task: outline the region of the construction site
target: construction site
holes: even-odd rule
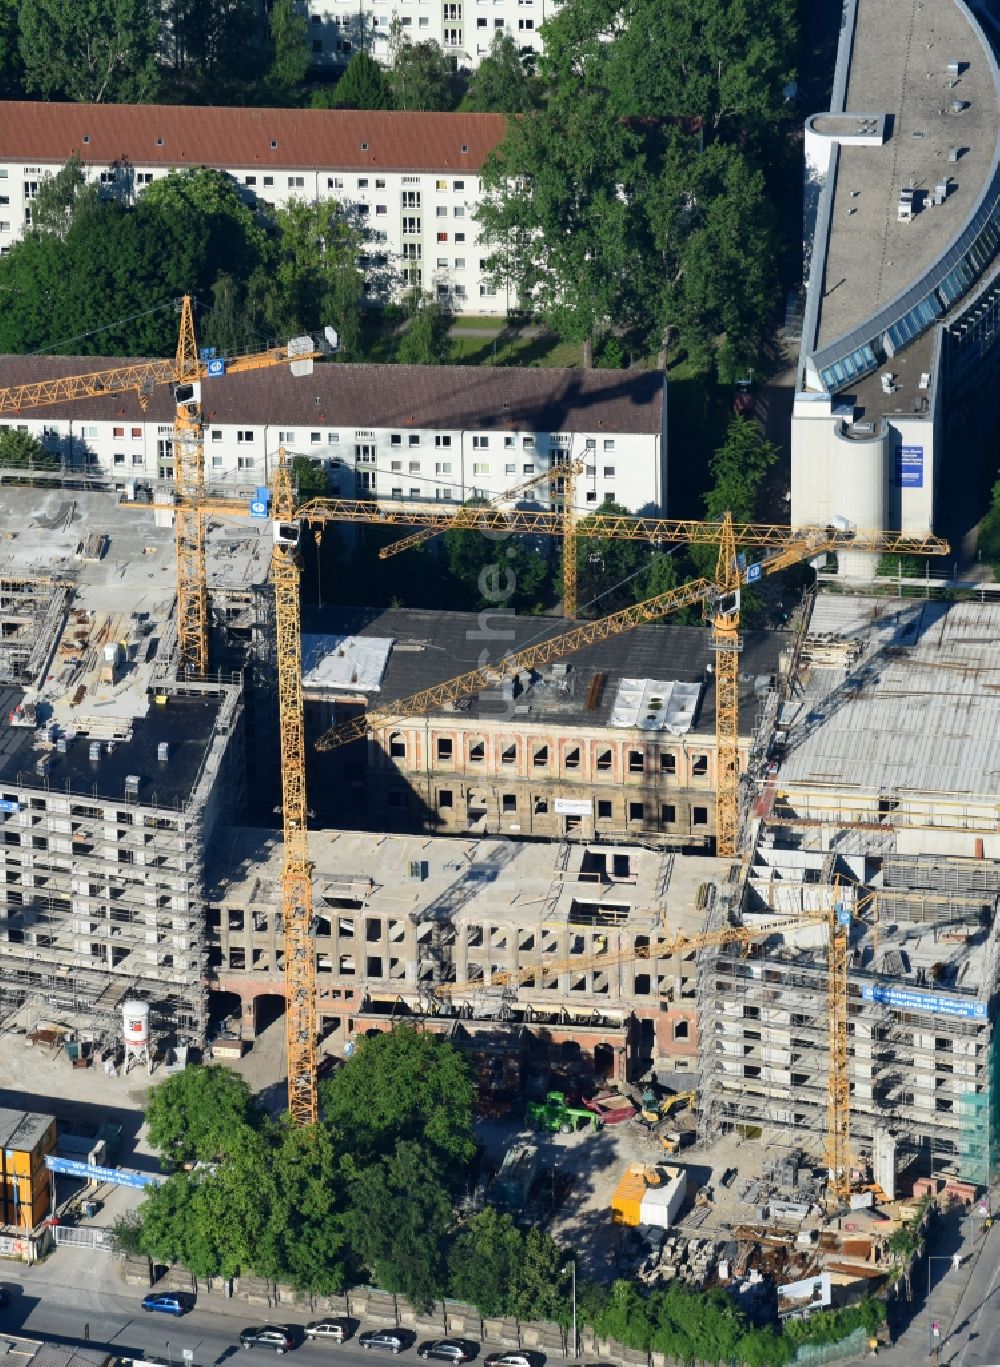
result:
[[[200,390],[205,367],[184,314],[178,358],[115,372],[114,385],[174,384],[174,481],[121,497],[7,483],[0,551],[0,804],[4,849],[0,904],[0,1063],[14,1078],[21,1044],[50,1046],[44,1071],[104,1066],[106,1095],[132,1107],[131,1065],[179,1067],[189,1055],[227,1060],[304,1124],[318,1116],[317,1080],[370,1034],[406,1023],[447,1037],[469,1058],[478,1087],[483,1150],[517,1217],[593,1234],[602,1269],[628,1262],[649,1283],[727,1284],[752,1300],[761,1281],[777,1285],[786,1307],[835,1303],[834,1287],[885,1279],[887,1240],[931,1181],[969,1202],[996,1172],[999,1091],[993,1037],[1000,877],[994,606],[810,591],[781,629],[741,631],[740,589],[787,568],[848,553],[947,554],[947,543],[842,524],[803,528],[611,515],[577,526],[571,494],[578,466],[554,452],[547,483],[476,508],[296,496],[287,452],[269,488],[223,502],[205,487]],[[311,611],[304,635],[299,580],[304,539],[336,524],[399,526],[411,544],[450,527],[529,534],[541,546],[591,535],[715,547],[716,572],[599,619],[574,620],[576,555],[564,555],[563,617],[505,618],[502,642],[485,652],[479,616],[397,610]],[[0,391],[0,411],[102,392],[110,381],[95,374],[33,391]],[[321,348],[301,339],[245,365],[309,365]],[[671,611],[701,604],[709,629],[669,625]],[[851,1208],[850,1239],[827,1216]]]

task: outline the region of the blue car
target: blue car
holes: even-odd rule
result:
[[[194,1304],[194,1297],[191,1293],[179,1292],[148,1293],[141,1302],[141,1308],[147,1312],[159,1312],[179,1316],[183,1315],[192,1309]]]

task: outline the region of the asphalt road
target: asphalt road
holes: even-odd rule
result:
[[[302,1326],[316,1316],[283,1308],[277,1311],[239,1301],[206,1297],[183,1317],[141,1311],[142,1289],[127,1287],[119,1280],[115,1261],[107,1254],[62,1248],[43,1264],[28,1269],[19,1264],[4,1264],[0,1277],[11,1293],[9,1304],[0,1310],[0,1331],[107,1349],[118,1356],[142,1358],[184,1366],[184,1349],[191,1350],[195,1367],[210,1367],[239,1357],[263,1367],[279,1356],[269,1349],[240,1350],[239,1333],[245,1326],[274,1322]],[[394,1360],[390,1352],[362,1349],[355,1339],[358,1330],[375,1326],[359,1325],[352,1340],[343,1345],[300,1342],[288,1359],[303,1367],[374,1367],[382,1360]],[[417,1367],[417,1347],[425,1341],[421,1336],[398,1359]],[[477,1345],[477,1362],[487,1352]]]

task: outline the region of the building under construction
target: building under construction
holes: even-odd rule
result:
[[[98,1039],[118,1040],[121,1002],[130,995],[148,1001],[158,1033],[203,1035],[208,1003],[203,880],[204,851],[217,822],[238,812],[244,783],[242,686],[238,677],[177,683],[174,674],[172,537],[168,528],[155,528],[151,516],[85,496],[12,489],[4,494],[8,513],[0,563],[4,609],[0,664],[0,827],[3,843],[3,878],[0,888],[0,1012],[5,1021],[65,1020]]]

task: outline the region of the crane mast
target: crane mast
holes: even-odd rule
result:
[[[300,572],[298,554],[299,524],[294,520],[295,510],[290,467],[282,450],[273,482],[272,509],[274,536],[271,570],[275,596],[283,834],[282,906],[283,921],[289,1112],[294,1124],[313,1124],[318,1118],[315,1033],[315,965],[312,938],[313,905],[312,870],[308,855],[304,717],[301,672]]]
[[[181,667],[203,675],[208,668],[208,617],[205,533],[203,507],[205,491],[203,410],[197,387],[200,376],[191,299],[186,295],[182,301],[181,320],[176,357],[174,391],[176,406],[173,434],[173,448],[176,492],[175,527],[178,629],[178,642]]]

